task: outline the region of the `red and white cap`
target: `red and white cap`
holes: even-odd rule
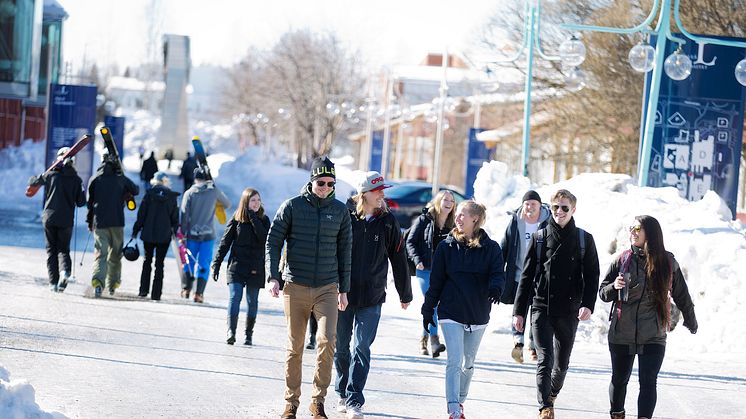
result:
[[[379,172],[375,171],[370,171],[365,173],[365,177],[361,180],[357,186],[358,193],[362,193],[372,191],[376,191],[391,187],[394,185],[386,184],[385,185],[383,176]]]

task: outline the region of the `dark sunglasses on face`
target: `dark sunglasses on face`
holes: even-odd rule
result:
[[[570,211],[570,207],[566,205],[561,205],[553,204],[551,207],[552,211],[555,212],[559,209],[563,210],[561,211],[567,213]]]
[[[629,232],[634,232],[639,233],[641,230],[641,225],[632,225],[634,226],[629,226]]]
[[[318,180],[315,182],[318,187],[324,187],[325,185],[331,188],[334,187],[334,186],[336,182],[334,181],[325,182],[325,181]]]

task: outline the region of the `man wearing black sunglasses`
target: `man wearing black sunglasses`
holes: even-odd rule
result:
[[[561,189],[551,197],[551,217],[547,227],[536,232],[531,239],[526,255],[523,272],[517,290],[513,314],[513,327],[522,332],[528,306],[532,305],[532,331],[537,351],[537,394],[540,419],[554,419],[554,401],[562,388],[569,365],[569,361],[579,320],[589,320],[595,305],[600,272],[597,252],[592,235],[575,226],[573,217],[577,198],[567,190]]]
[[[266,246],[266,270],[270,286],[269,291],[273,297],[280,297],[280,282],[284,283],[283,294],[284,310],[289,338],[285,366],[286,389],[285,394],[286,406],[281,418],[295,418],[300,402],[302,375],[302,361],[307,323],[312,312],[318,322],[316,367],[313,380],[312,402],[309,409],[315,418],[326,418],[324,406],[325,397],[330,384],[334,356],[338,310],[343,311],[347,308],[347,293],[350,288],[352,237],[350,214],[343,202],[334,199],[335,171],[334,165],[327,157],[319,157],[312,162],[310,182],[302,189],[301,194],[284,202],[278,210],[269,231]],[[278,271],[283,245],[287,247],[287,258],[283,272]]]

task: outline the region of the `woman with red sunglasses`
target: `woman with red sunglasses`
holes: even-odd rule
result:
[[[611,419],[625,418],[624,404],[627,386],[636,356],[638,358],[640,390],[638,397],[637,418],[651,418],[657,401],[657,377],[664,358],[667,333],[670,329],[670,295],[684,316],[684,324],[694,335],[698,327],[693,304],[683,274],[672,253],[666,251],[659,222],[651,216],[644,215],[635,217],[635,223],[629,228],[631,248],[625,251],[609,268],[599,290],[601,301],[613,302],[608,338],[612,367],[612,376],[609,390]]]

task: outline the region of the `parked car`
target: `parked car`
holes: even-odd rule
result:
[[[385,200],[390,210],[396,217],[402,229],[409,228],[413,221],[421,214],[423,209],[432,198],[432,184],[421,181],[405,181],[403,182],[389,182],[394,186],[385,190]],[[449,190],[453,195],[457,205],[466,199],[462,193],[458,192],[452,187],[441,185],[440,190]]]

